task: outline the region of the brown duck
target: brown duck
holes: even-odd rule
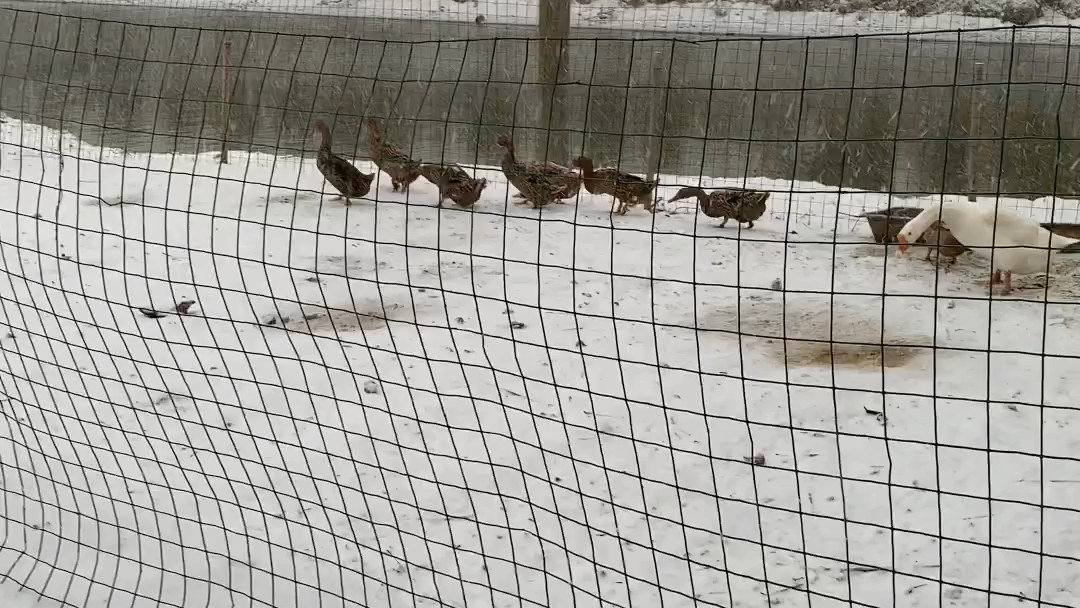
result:
[[[344,198],[346,205],[351,204],[351,198],[362,197],[368,193],[375,177],[375,173],[367,174],[363,173],[345,159],[332,153],[331,148],[331,133],[326,123],[322,120],[315,120],[313,134],[313,143],[317,150],[317,166],[324,177],[340,194],[340,198]]]
[[[956,239],[950,231],[937,220],[924,233],[918,241],[929,245],[925,260],[930,261],[933,254],[937,254],[932,262],[936,264],[942,263],[941,256],[947,257],[946,262],[949,266],[955,263],[958,256],[970,250]]]
[[[406,192],[413,181],[420,177],[420,162],[412,159],[400,151],[398,147],[382,140],[380,132],[374,119],[370,118],[366,121],[369,129],[369,141],[371,158],[376,165],[391,178],[393,191]]]
[[[523,163],[516,159],[512,138],[508,135],[502,135],[497,138],[497,144],[505,150],[501,165],[502,171],[509,181],[519,192],[521,197],[535,208],[565,199],[573,198],[581,188],[581,178],[575,171],[552,162],[539,162]]]
[[[748,228],[753,228],[754,222],[764,214],[769,193],[745,189],[732,188],[716,190],[708,194],[703,189],[694,187],[686,187],[679,190],[668,202],[672,202],[694,196],[699,200],[699,207],[706,216],[713,218],[725,218],[719,227],[723,227],[729,219],[733,219],[740,223],[748,223]]]
[[[421,175],[428,181],[439,188],[439,201],[437,207],[441,207],[443,202],[448,198],[460,207],[471,208],[478,200],[487,183],[486,178],[472,178],[466,172],[456,165],[443,166],[432,164],[421,164],[420,169]]]
[[[573,160],[573,166],[582,169],[583,184],[586,190],[592,194],[611,195],[619,206],[616,212],[613,205],[612,211],[623,215],[632,207],[638,204],[643,204],[646,211],[651,211],[653,207],[652,194],[657,184],[632,174],[624,173],[615,168],[606,168],[594,169],[593,161],[589,158],[583,156]]]

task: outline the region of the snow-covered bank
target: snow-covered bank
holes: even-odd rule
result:
[[[919,258],[886,257],[848,213],[889,204],[884,195],[769,179],[745,184],[773,191],[770,212],[751,230],[723,229],[693,211],[609,217],[605,199],[589,196],[539,212],[507,204],[511,192],[496,169],[475,169],[493,180],[475,212],[434,207],[434,187],[418,181],[408,197],[391,191],[383,175],[369,198],[348,207],[329,199],[312,160],[235,153],[224,167],[211,156],[123,155],[95,150],[36,126],[9,120],[0,127],[0,507],[0,572],[32,589],[17,593],[20,608],[39,590],[79,608],[247,606],[625,606],[796,608],[821,604],[884,607],[1019,605],[1037,596],[1046,606],[1074,606],[1080,487],[1076,480],[1080,272],[1066,269],[1052,285],[1050,306],[1030,295],[990,304],[972,279],[987,268],[967,261],[939,276]],[[148,318],[137,309],[196,299],[195,315]],[[695,176],[662,176],[665,197]],[[1076,222],[1076,203],[1057,217]]]

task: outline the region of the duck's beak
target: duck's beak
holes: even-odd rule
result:
[[[901,234],[897,234],[896,239],[899,244],[898,247],[899,253],[905,253],[909,246],[906,239],[902,233]]]

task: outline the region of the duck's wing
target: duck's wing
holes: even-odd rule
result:
[[[611,175],[618,183],[627,184],[644,184],[646,180],[636,175],[622,172],[617,169],[610,169]]]
[[[412,158],[402,152],[396,145],[387,142],[383,142],[379,149],[380,158],[378,160],[385,162],[397,163],[406,165],[417,164]]]
[[[360,190],[364,190],[363,186],[367,181],[364,174],[347,160],[337,155],[331,155],[323,169],[322,173],[331,184],[342,194],[348,196],[354,196]]]
[[[555,176],[563,176],[576,175],[576,172],[568,168],[551,161],[547,161],[545,162],[540,162],[528,163],[530,170],[539,173]]]
[[[469,174],[456,164],[447,165],[445,169],[451,180],[456,182],[472,180]]]

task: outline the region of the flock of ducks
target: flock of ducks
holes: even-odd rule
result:
[[[968,251],[990,260],[993,272],[990,283],[991,295],[998,284],[1002,294],[1012,293],[1012,273],[1029,274],[1048,270],[1049,262],[1059,254],[1080,253],[1080,240],[1059,236],[1030,218],[997,206],[970,202],[965,197],[944,195],[905,224],[895,238],[903,255],[914,243],[926,244],[939,253],[954,262],[957,256]],[[589,193],[613,197],[612,213],[624,214],[639,204],[648,212],[655,212],[653,196],[658,183],[610,167],[596,168],[588,157],[577,157],[569,167],[552,162],[522,161],[517,158],[511,136],[502,134],[495,142],[504,151],[500,169],[519,193],[514,196],[535,209],[574,198],[583,186]],[[404,192],[421,176],[438,188],[439,208],[448,199],[463,208],[473,208],[487,184],[486,178],[474,178],[456,165],[445,166],[416,161],[383,138],[374,119],[368,119],[370,155],[377,167],[391,178],[394,192]],[[702,213],[711,218],[723,218],[722,228],[730,218],[753,229],[754,222],[764,214],[769,193],[746,189],[721,189],[709,193],[697,187],[682,187],[668,202],[695,197]],[[342,157],[332,154],[330,130],[323,120],[315,120],[312,136],[319,170],[347,203],[368,193],[377,174],[364,174]]]
[[[569,167],[552,162],[521,161],[516,157],[512,137],[502,134],[495,142],[504,151],[500,169],[518,192],[514,197],[535,208],[575,198],[582,187],[591,194],[611,196],[613,200],[612,214],[624,215],[633,207],[640,205],[648,212],[656,212],[653,197],[657,183],[610,167],[595,168],[592,160],[583,156],[574,160]],[[411,184],[421,176],[438,188],[438,208],[448,199],[463,208],[473,208],[487,184],[486,178],[474,178],[456,165],[437,165],[414,160],[395,145],[384,140],[374,119],[367,119],[369,138],[369,153],[376,166],[390,177],[394,191],[406,192]],[[701,188],[681,188],[669,202],[695,197],[702,212],[710,218],[723,218],[722,228],[730,218],[753,229],[753,222],[764,214],[769,193],[746,189],[728,188],[707,193]],[[325,120],[315,120],[311,139],[317,151],[317,166],[325,178],[339,193],[346,204],[351,204],[351,199],[366,196],[377,174],[364,174],[347,160],[334,154],[331,149],[332,137]]]

